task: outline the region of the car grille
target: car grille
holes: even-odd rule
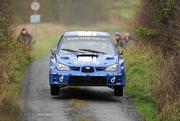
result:
[[[82,72],[86,73],[90,73],[94,72],[94,68],[93,67],[85,66],[86,67],[82,67]]]
[[[78,76],[71,76],[69,79],[69,84],[71,85],[86,86],[103,86],[107,84],[106,77],[95,76],[91,77],[87,76],[88,77]]]
[[[70,67],[71,70],[76,71],[80,71],[80,67]]]
[[[105,67],[95,67],[95,69],[94,71],[94,67],[82,67],[82,71],[83,72],[87,73],[91,73],[95,71],[96,70],[97,71],[104,71],[105,69]],[[76,71],[80,71],[81,69],[80,67],[70,67],[71,70]]]
[[[96,67],[96,69],[95,67],[96,71],[101,71],[105,70],[105,67]]]

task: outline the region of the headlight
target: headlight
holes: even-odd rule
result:
[[[106,67],[106,71],[117,71],[119,68],[118,64],[116,64]]]
[[[66,71],[70,70],[68,66],[58,63],[57,64],[57,69],[61,71]]]

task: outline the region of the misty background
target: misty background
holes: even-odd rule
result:
[[[132,18],[135,13],[134,9],[139,3],[138,1],[130,0],[40,0],[41,7],[39,11],[38,12],[41,16],[42,23],[43,22],[50,22],[68,25],[88,25],[101,23],[106,22],[115,23],[124,22]],[[33,12],[30,8],[30,3],[31,5],[32,0],[18,0],[18,2],[13,0],[11,0],[12,2],[13,19],[16,24],[21,24],[28,23],[30,15],[34,13]]]

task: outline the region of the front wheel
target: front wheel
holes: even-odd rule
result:
[[[121,86],[115,86],[114,89],[114,96],[123,96],[123,87]]]
[[[54,96],[55,96],[59,95],[60,91],[60,90],[59,86],[57,86],[51,85],[50,87],[51,95]]]

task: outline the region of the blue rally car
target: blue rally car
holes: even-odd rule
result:
[[[62,35],[56,49],[51,49],[50,67],[49,76],[49,80],[51,95],[59,95],[61,88],[68,86],[106,86],[114,89],[114,96],[123,96],[123,88],[125,85],[125,76],[124,59],[122,58],[122,54],[115,46],[109,34],[105,32],[82,31],[76,31],[74,32],[67,32]]]

